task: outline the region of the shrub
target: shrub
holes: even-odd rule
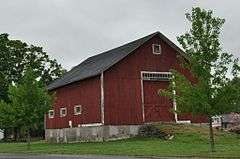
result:
[[[171,135],[161,131],[160,129],[153,125],[145,125],[141,127],[140,126],[139,132],[139,136],[144,137],[152,137],[164,139],[171,139],[174,137]]]
[[[240,134],[240,125],[236,126],[235,126],[229,129],[229,131],[235,133]]]

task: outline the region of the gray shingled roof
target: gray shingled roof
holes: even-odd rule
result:
[[[147,36],[131,42],[121,46],[113,49],[94,56],[90,57],[64,74],[62,77],[54,81],[49,85],[48,86],[48,90],[52,90],[69,84],[75,82],[91,77],[101,74],[103,72],[121,60],[136,49],[156,35],[159,35],[162,40],[163,40],[179,52],[182,53],[184,52],[162,34],[160,32],[156,32]]]

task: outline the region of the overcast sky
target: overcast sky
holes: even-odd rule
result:
[[[178,0],[33,0],[0,0],[0,33],[8,33],[12,39],[19,39],[28,43],[43,47],[49,54],[52,58],[56,58],[65,68],[69,69],[78,64],[88,57],[102,52],[147,35],[156,31],[160,31],[177,44],[176,36],[183,34],[188,30],[189,24],[185,19],[185,13],[190,10],[194,6],[199,6],[203,8],[214,10],[216,15],[226,19],[221,38],[224,50],[231,52],[237,57],[240,57],[240,0]]]

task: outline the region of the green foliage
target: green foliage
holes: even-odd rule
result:
[[[240,113],[240,100],[237,99],[240,99],[240,88],[239,90],[240,86],[240,77],[236,78],[238,77],[235,78],[231,81],[229,85],[230,85],[234,88],[232,89],[235,89],[235,94],[234,92],[235,98],[234,99],[234,103],[236,106],[236,112]]]
[[[9,97],[9,102],[0,101],[0,128],[2,129],[19,127],[17,128],[24,128],[28,129],[32,128],[36,124],[43,121],[44,115],[49,109],[51,105],[53,100],[52,96],[49,95],[47,90],[44,84],[40,81],[36,80],[36,77],[32,69],[28,69],[24,74],[23,78],[17,84],[10,86],[8,91]]]
[[[48,95],[48,91],[44,85],[41,81],[37,81],[33,71],[29,69],[20,81],[19,83],[14,86],[10,86],[9,91],[9,96],[11,103],[12,106],[17,113],[18,118],[16,119],[20,119],[20,123],[21,123],[27,126],[31,126],[35,123],[39,122],[39,120],[43,119],[44,114],[48,111],[51,105],[51,100],[52,102],[51,96]]]
[[[43,84],[48,85],[52,81],[61,76],[65,71],[60,64],[58,64],[56,60],[52,60],[47,54],[41,47],[33,46],[19,40],[13,40],[9,39],[9,35],[5,33],[6,34],[0,34],[0,100],[4,100],[6,102],[10,102],[9,96],[12,96],[8,94],[9,92],[8,90],[11,85],[19,83],[21,79],[22,79],[26,72],[28,67],[31,67],[34,73],[35,78],[41,81]],[[1,122],[1,128],[5,127],[6,128],[12,127],[12,124],[6,124],[10,121],[19,121],[19,124],[15,123],[17,125],[21,125],[19,118],[17,119],[8,120],[8,116],[15,113],[6,113],[6,110],[2,110],[0,109],[1,120],[6,120]],[[43,118],[40,122],[35,125],[35,130],[39,132],[43,132]],[[14,127],[14,131],[15,135],[13,136],[17,136],[16,133],[20,131],[20,128]],[[9,129],[6,131],[11,133],[12,129]],[[13,89],[11,93],[13,93],[14,89],[15,88],[11,88]],[[3,105],[5,104],[0,104]]]
[[[201,115],[212,116],[235,111],[237,107],[240,107],[237,103],[240,99],[239,95],[236,95],[240,88],[234,86],[230,79],[233,75],[236,79],[239,74],[239,63],[238,59],[234,59],[233,55],[222,51],[219,39],[221,28],[225,20],[213,16],[213,12],[198,8],[192,8],[192,14],[187,13],[186,17],[191,24],[191,30],[177,39],[184,49],[186,54],[190,61],[184,62],[183,66],[190,70],[197,82],[191,82],[178,72],[173,70],[173,74],[172,83],[167,91],[160,91],[161,95],[169,96],[171,99],[176,98],[179,112],[187,113],[191,113],[195,115]],[[177,94],[173,96],[172,91],[176,90]]]
[[[13,127],[15,126],[12,126],[16,123],[14,123],[15,119],[14,114],[13,116],[14,112],[14,111],[10,105],[5,102],[6,101],[1,100],[0,103],[0,129],[14,128]]]
[[[7,34],[0,34],[0,99],[7,101],[7,94],[8,86],[19,81],[28,67],[31,67],[38,79],[39,79],[47,85],[48,84],[55,79],[61,76],[65,70],[63,70],[60,64],[58,64],[56,60],[51,60],[47,54],[42,48],[37,46],[29,45],[19,40],[10,40]]]
[[[195,82],[190,82],[186,77],[173,69],[173,76],[169,90],[160,90],[159,95],[167,96],[177,101],[177,107],[178,113],[190,113],[194,115],[204,115],[209,118],[210,142],[212,151],[214,151],[214,142],[211,118],[212,116],[219,115],[240,110],[239,100],[240,102],[240,87],[233,81],[231,81],[231,76],[236,79],[239,75],[240,68],[238,59],[234,59],[233,55],[222,51],[221,45],[219,40],[220,32],[225,20],[214,16],[212,11],[207,11],[198,7],[192,9],[192,13],[187,13],[186,16],[187,20],[191,23],[191,30],[178,38],[179,43],[181,44],[188,58],[187,62],[183,60],[183,67],[184,67],[191,71]],[[171,93],[176,90],[176,93]]]

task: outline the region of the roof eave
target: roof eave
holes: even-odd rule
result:
[[[60,86],[51,87],[49,88],[48,86],[47,90],[49,91],[53,91],[60,88],[64,87],[68,85],[70,85],[77,82],[91,78],[98,76],[102,74],[102,72],[98,73],[94,75],[91,75],[91,76],[76,80],[70,82]]]

